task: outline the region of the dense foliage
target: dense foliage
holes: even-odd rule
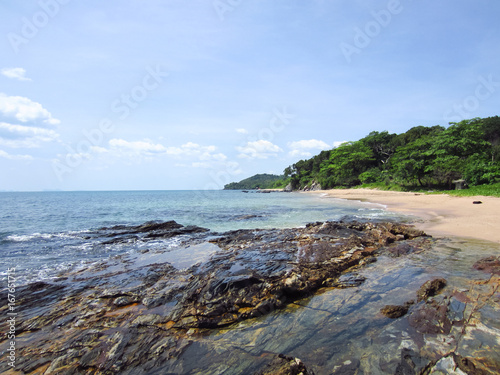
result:
[[[258,174],[243,180],[239,182],[233,182],[228,184],[224,186],[224,190],[240,190],[261,188],[262,189],[269,189],[274,187],[275,183],[283,180],[284,176],[280,176],[269,174]]]
[[[414,127],[402,134],[391,134],[386,131],[380,132],[374,131],[358,141],[345,143],[338,147],[321,153],[308,160],[301,160],[285,169],[284,173],[286,178],[282,183],[291,183],[293,189],[301,189],[311,185],[315,180],[324,189],[339,187],[352,187],[357,185],[374,183],[397,184],[403,186],[453,188],[452,181],[464,178],[469,186],[494,183],[500,176],[500,118],[496,116],[487,118],[477,118],[450,124],[447,128],[440,126],[427,127],[421,126]]]

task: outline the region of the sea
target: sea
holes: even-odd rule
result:
[[[311,222],[331,220],[405,220],[409,218],[385,210],[384,206],[358,201],[337,199],[318,194],[288,193],[277,192],[269,193],[246,192],[231,190],[207,191],[82,191],[60,192],[0,192],[0,281],[5,284],[8,270],[14,268],[18,285],[57,278],[67,273],[83,270],[112,257],[146,250],[165,249],[175,249],[177,238],[145,242],[105,244],[88,234],[100,228],[118,225],[139,225],[150,221],[161,222],[173,220],[185,226],[194,225],[206,228],[216,233],[239,229],[272,228],[288,228],[304,226]]]

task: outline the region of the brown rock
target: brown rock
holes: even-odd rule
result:
[[[401,317],[407,314],[409,308],[408,306],[392,305],[388,305],[384,307],[379,311],[383,314],[383,315],[389,318],[394,319]]]
[[[418,307],[409,317],[409,324],[419,332],[425,334],[447,334],[450,332],[452,324],[448,317],[448,307],[446,303],[426,303]]]
[[[440,293],[442,289],[446,286],[447,283],[445,279],[441,278],[437,278],[437,279],[427,281],[427,282],[423,284],[417,292],[417,300],[419,301],[426,300],[430,297],[434,296]]]
[[[490,256],[492,257],[485,258],[480,260],[473,265],[473,268],[484,272],[493,274],[500,275],[500,257]]]

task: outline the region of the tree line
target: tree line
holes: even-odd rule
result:
[[[225,185],[223,190],[235,190],[258,189],[256,188],[264,189],[268,189],[273,188],[277,181],[283,181],[284,177],[285,176],[281,176],[269,174],[258,174],[243,180],[239,182],[233,182]]]
[[[476,118],[450,124],[447,128],[438,125],[430,127],[416,126],[401,134],[374,131],[358,141],[345,143],[336,148],[323,151],[310,159],[298,161],[284,170],[285,179],[275,183],[275,187],[282,187],[288,184],[295,190],[310,186],[314,182],[319,183],[323,189],[381,183],[414,187],[453,188],[452,180],[464,179],[470,186],[494,183],[500,176],[500,117]]]

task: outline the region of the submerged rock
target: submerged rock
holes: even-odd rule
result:
[[[477,369],[475,364],[472,359],[463,357],[454,353],[450,353],[450,354],[435,361],[428,365],[421,373],[422,375],[443,374],[470,375],[482,375],[486,374],[483,370]]]
[[[492,257],[485,258],[480,260],[473,265],[473,268],[484,272],[494,274],[496,275],[500,275],[500,256],[496,257],[492,256]]]
[[[420,305],[415,309],[409,317],[409,324],[419,332],[425,334],[446,334],[450,333],[452,325],[448,315],[448,304],[446,300],[440,302],[434,301]]]

